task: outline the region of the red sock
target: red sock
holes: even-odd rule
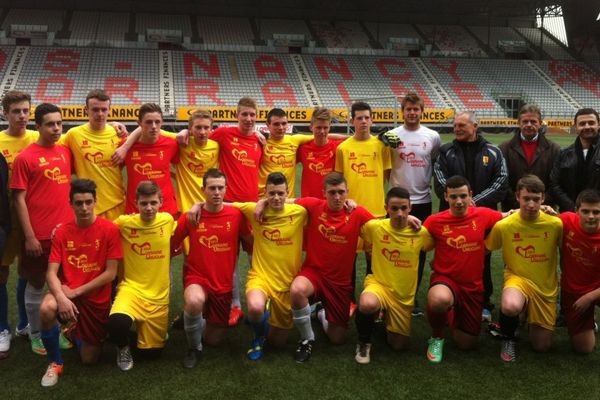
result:
[[[427,314],[430,325],[432,329],[432,337],[442,338],[444,329],[448,323],[448,311],[441,312],[437,312],[432,310],[428,304],[427,310]]]

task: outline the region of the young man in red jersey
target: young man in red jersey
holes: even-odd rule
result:
[[[186,237],[190,237],[190,250],[184,264],[183,274],[184,286],[184,327],[188,343],[188,351],[183,361],[184,368],[194,368],[201,356],[204,342],[209,345],[218,345],[223,338],[228,324],[233,285],[232,279],[238,255],[240,238],[251,246],[252,237],[244,217],[238,209],[223,202],[227,187],[226,177],[219,169],[208,169],[203,178],[204,202],[198,225],[193,227],[187,220],[187,213],[181,214],[172,242],[172,247],[177,248]]]
[[[101,355],[103,342],[107,333],[107,325],[111,299],[111,283],[117,272],[118,260],[122,258],[122,249],[118,227],[108,220],[96,216],[94,209],[96,202],[96,185],[92,180],[82,179],[71,182],[70,203],[75,215],[75,220],[59,226],[56,230],[49,259],[48,271],[46,276],[50,293],[45,296],[40,309],[42,324],[41,335],[50,363],[41,381],[42,386],[52,386],[56,384],[59,376],[63,371],[63,361],[59,346],[60,328],[57,321],[72,323],[71,338],[78,342],[81,359],[84,364],[96,363]]]

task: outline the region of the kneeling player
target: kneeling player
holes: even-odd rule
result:
[[[564,312],[567,326],[572,345],[576,352],[586,354],[592,352],[595,346],[594,321],[594,312],[595,306],[600,306],[600,192],[593,190],[584,190],[577,196],[575,213],[567,212],[560,215],[563,225],[561,293],[561,308]]]
[[[502,248],[502,252],[505,265],[504,284],[501,301],[500,320],[501,331],[504,337],[500,355],[502,360],[508,362],[516,362],[516,347],[515,334],[518,327],[520,313],[526,312],[529,325],[529,335],[534,351],[547,352],[551,347],[556,315],[556,301],[558,293],[557,265],[558,249],[562,235],[562,224],[559,218],[539,212],[544,201],[545,185],[536,175],[525,175],[517,182],[516,197],[520,207],[518,212],[502,220],[494,226],[486,240],[486,247],[491,250]]]
[[[240,237],[250,245],[252,238],[242,213],[230,205],[224,205],[223,201],[226,190],[226,177],[219,169],[209,169],[203,176],[202,192],[205,200],[197,227],[193,227],[186,219],[187,212],[180,217],[171,246],[176,249],[186,237],[190,237],[190,250],[183,267],[184,291],[184,326],[189,348],[183,362],[184,367],[193,369],[202,353],[202,340],[209,345],[220,344],[228,324],[233,284],[233,274],[238,254]]]
[[[120,227],[121,239],[124,250],[124,261],[123,270],[118,273],[122,279],[118,286],[118,292],[111,309],[108,328],[111,339],[118,347],[117,366],[125,372],[133,367],[133,360],[128,342],[129,331],[134,321],[137,329],[137,348],[149,356],[158,356],[164,346],[167,333],[170,280],[170,240],[175,228],[173,217],[167,212],[158,212],[164,200],[157,182],[143,181],[138,185],[135,196],[139,214],[122,215],[114,221]]]
[[[71,182],[70,202],[75,214],[75,221],[58,226],[53,240],[46,277],[50,292],[45,297],[40,308],[42,327],[41,335],[50,363],[41,381],[42,386],[54,386],[63,370],[63,361],[59,346],[60,328],[56,320],[75,323],[70,336],[78,345],[82,362],[86,364],[98,362],[101,352],[101,347],[106,335],[106,328],[110,307],[111,283],[117,272],[118,259],[122,258],[121,243],[117,226],[110,222],[95,215],[94,208],[96,201],[96,185],[92,180],[81,179]]]
[[[433,240],[425,228],[417,232],[408,226],[407,220],[411,210],[410,195],[406,189],[399,187],[389,189],[384,202],[389,219],[369,221],[362,229],[361,236],[372,245],[372,274],[366,276],[363,293],[361,293],[358,311],[355,319],[359,340],[356,350],[355,360],[362,365],[370,362],[371,337],[376,316],[382,308],[386,313],[387,343],[395,350],[405,349],[408,345],[412,312],[417,284],[419,257],[421,251],[430,251],[433,247]]]

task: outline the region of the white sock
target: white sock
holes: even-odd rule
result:
[[[203,333],[206,323],[202,315],[202,314],[195,315],[191,315],[184,311],[184,328],[189,347],[189,348],[193,349],[202,350],[202,339]]]
[[[28,283],[25,290],[25,307],[30,326],[30,336],[34,337],[39,336],[41,328],[40,311],[40,307],[43,298],[44,292],[43,288],[41,289],[37,289]]]
[[[317,317],[318,319],[321,323],[325,332],[326,333],[327,333],[328,327],[328,321],[326,317],[325,311],[324,307],[317,312]]]
[[[296,310],[297,309],[292,309],[294,323],[298,330],[300,334],[301,340],[314,340],[315,338],[313,330],[312,330],[310,314],[310,305],[308,305],[303,308]]]

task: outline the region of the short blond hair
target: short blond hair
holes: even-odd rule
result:
[[[319,120],[331,122],[332,118],[331,112],[328,108],[324,107],[315,107],[313,111],[311,119],[311,123],[313,123]]]
[[[238,102],[237,109],[238,113],[241,107],[246,107],[251,108],[255,110],[257,110],[257,103],[255,99],[251,97],[245,96],[246,97],[242,97]]]
[[[188,128],[192,127],[194,121],[198,119],[209,119],[211,122],[211,128],[214,121],[211,113],[207,110],[203,110],[199,109],[201,110],[195,110],[190,116],[188,122]]]

